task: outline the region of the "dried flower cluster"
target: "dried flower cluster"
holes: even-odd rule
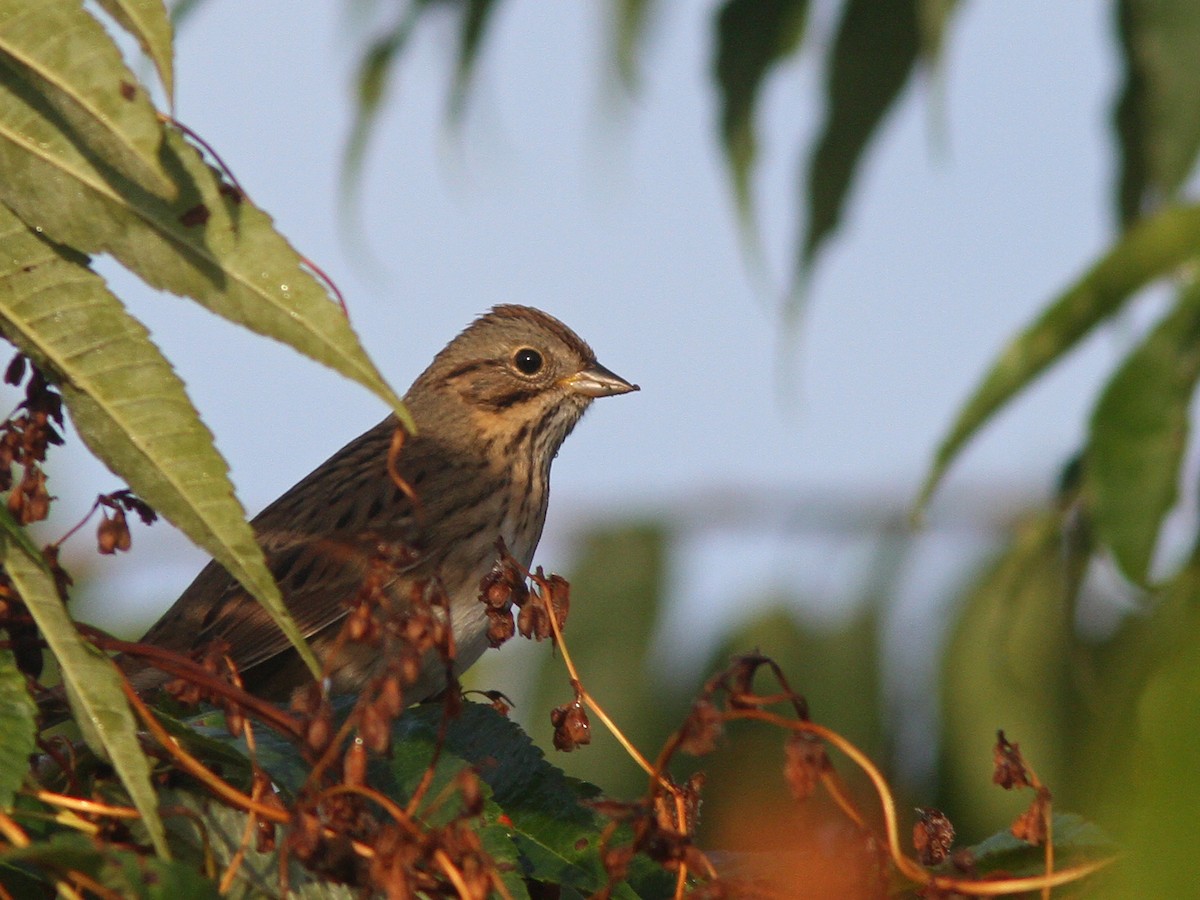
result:
[[[62,445],[63,416],[61,395],[49,385],[42,373],[19,353],[8,366],[4,378],[7,384],[18,386],[25,380],[26,370],[31,370],[25,388],[25,398],[9,418],[0,425],[0,491],[10,490],[6,506],[17,522],[23,525],[43,520],[48,516],[51,499],[46,487],[46,476],[42,467],[49,445]],[[13,464],[22,468],[20,480],[14,485]]]

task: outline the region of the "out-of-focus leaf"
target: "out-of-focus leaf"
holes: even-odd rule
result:
[[[162,0],[97,0],[100,6],[137,40],[142,49],[153,62],[164,87],[169,104],[174,102],[173,33],[170,17]]]
[[[580,542],[578,558],[569,578],[573,600],[564,638],[586,686],[636,745],[652,753],[687,709],[685,698],[674,698],[669,679],[652,651],[655,628],[664,610],[668,536],[662,524],[626,523],[590,531]],[[572,698],[561,660],[546,647],[538,647],[539,667],[535,693],[529,703],[519,703],[513,715],[565,773],[584,778],[616,796],[637,795],[645,789],[645,775],[630,763],[627,753],[605,729],[594,727],[592,743],[583,751],[567,754],[553,750],[549,711]]]
[[[769,656],[781,666],[793,690],[805,697],[814,720],[846,737],[871,758],[883,761],[887,748],[883,731],[878,615],[871,609],[836,627],[821,627],[798,620],[787,598],[780,598],[778,604],[732,630],[706,659],[705,678],[726,667],[733,656],[754,651]],[[797,803],[787,790],[783,773],[783,732],[761,722],[730,723],[716,753],[695,763],[705,771],[704,815],[700,823],[701,842],[733,851],[796,852],[800,834],[819,828],[817,822],[837,815],[825,794]],[[756,820],[772,823],[769,836],[745,827],[750,811]],[[765,694],[778,690],[770,674],[763,671],[757,687]],[[854,784],[858,780],[853,770],[841,771]]]
[[[1120,44],[1125,70],[1125,81],[1116,106],[1114,120],[1120,151],[1120,173],[1116,201],[1120,221],[1127,226],[1158,206],[1172,201],[1193,167],[1200,147],[1200,67],[1196,61],[1196,49],[1200,44],[1200,11],[1192,0],[1121,0],[1117,3]]]
[[[458,53],[455,76],[450,97],[450,116],[452,121],[460,121],[463,114],[469,89],[482,44],[491,16],[497,5],[497,0],[461,0],[464,6],[460,29]]]
[[[170,856],[164,828],[158,813],[157,798],[150,779],[150,767],[137,739],[135,720],[121,688],[118,673],[108,657],[80,637],[39,554],[37,558],[30,558],[19,544],[4,536],[0,540],[0,561],[55,657],[76,719],[94,751],[109,760],[138,810],[158,855],[167,860]]]
[[[1189,407],[1200,373],[1200,288],[1194,284],[1183,290],[1176,306],[1125,361],[1107,385],[1093,413],[1085,460],[1085,474],[1100,535],[1125,575],[1136,583],[1146,583],[1162,521],[1178,498],[1179,469],[1189,430]]]
[[[14,795],[27,773],[29,756],[36,751],[37,707],[29,693],[24,675],[18,670],[14,656],[9,650],[0,650],[0,809],[11,810]]]
[[[72,132],[94,153],[144,191],[170,198],[175,188],[160,164],[158,157],[163,131],[144,88],[124,64],[120,52],[102,26],[75,0],[0,0],[0,81],[23,80],[62,116]],[[5,179],[15,178],[16,172],[6,164]],[[20,127],[16,122],[5,122],[1,127]]]
[[[171,204],[146,194],[112,173],[104,172],[64,136],[56,113],[24,85],[0,82],[0,189],[0,197],[29,225],[56,241],[88,253],[107,251],[151,285],[194,298],[205,307],[235,323],[282,342],[367,387],[390,405],[407,425],[412,424],[398,396],[387,385],[366,354],[340,308],[304,267],[304,261],[274,228],[269,217],[221,179],[174,129],[165,130],[161,162],[180,192]]]
[[[952,15],[960,0],[917,0],[917,15],[920,39],[920,54],[923,59],[935,65],[940,61],[944,44],[945,34]]]
[[[353,196],[361,175],[362,165],[371,134],[397,58],[407,44],[424,2],[410,4],[393,28],[373,42],[360,59],[355,79],[356,89],[354,116],[343,159],[342,180],[344,191],[348,197]]]
[[[881,4],[873,0],[847,0],[828,64],[826,120],[808,165],[805,195],[809,218],[798,255],[798,282],[810,269],[821,247],[837,228],[855,176],[868,145],[908,81],[917,59],[920,37],[915,0],[894,0]]]
[[[1072,715],[1080,712],[1073,691],[1072,624],[1074,602],[1088,558],[1086,554],[1063,554],[1064,536],[1061,514],[1056,511],[1026,521],[1018,527],[1011,547],[984,575],[968,595],[950,633],[942,663],[940,704],[942,728],[939,744],[943,780],[942,806],[963,836],[993,832],[997,822],[1012,821],[1028,804],[1031,797],[999,790],[992,782],[992,749],[997,729],[1003,729],[1010,740],[1019,743],[1026,758],[1059,800],[1072,801],[1067,778],[1075,761]]]
[[[293,643],[317,665],[286,609],[232,486],[225,463],[191,403],[182,384],[147,333],[80,258],[73,257],[34,235],[5,207],[0,204],[0,333],[40,366],[60,388],[78,432],[88,447],[141,497],[252,589]]]
[[[654,0],[618,0],[613,6],[613,46],[616,72],[626,90],[632,92],[638,85],[639,54]]]
[[[1102,894],[1104,898],[1189,896],[1200,878],[1200,864],[1195,853],[1195,811],[1200,803],[1200,742],[1196,741],[1193,712],[1200,707],[1200,647],[1194,637],[1197,632],[1196,595],[1188,597],[1186,629],[1173,652],[1158,659],[1157,669],[1146,682],[1135,711],[1122,725],[1134,733],[1134,747],[1130,759],[1120,761],[1127,768],[1105,781],[1110,803],[1116,815],[1125,856],[1115,873],[1114,885]]]
[[[1013,836],[1009,830],[997,833],[969,848],[974,863],[980,873],[1003,871],[1007,877],[1034,877],[1045,873],[1045,851],[1043,847],[1032,845]],[[1117,853],[1119,849],[1114,841],[1097,825],[1075,814],[1054,814],[1052,821],[1056,868],[1060,869],[1090,861],[1109,857]],[[952,863],[948,862],[941,868],[947,875],[955,872]]]
[[[40,559],[43,570],[50,572],[49,567],[42,558],[40,551],[29,536],[28,531],[18,523],[6,506],[0,506],[0,533],[5,539],[15,542],[28,557],[36,561]]]
[[[1043,314],[1009,343],[959,413],[947,436],[942,440],[917,502],[922,508],[963,446],[993,414],[1101,323],[1119,310],[1137,291],[1200,254],[1200,206],[1170,207],[1132,227],[1086,274],[1053,301]]]
[[[715,19],[713,76],[720,95],[721,135],[739,209],[745,222],[752,222],[752,198],[750,183],[757,152],[754,116],[761,87],[769,72],[801,44],[807,18],[808,0],[725,0]]]
[[[508,819],[509,830],[526,863],[526,874],[535,879],[562,885],[589,894],[600,889],[608,881],[594,841],[605,821],[581,803],[600,794],[594,786],[569,778],[551,764],[517,725],[485,704],[467,703],[458,717],[451,722],[442,754],[450,758],[456,757],[472,765],[483,782],[491,789],[493,800]],[[395,776],[400,785],[413,780],[434,756],[441,710],[434,705],[412,709],[396,722],[392,742],[404,759]],[[630,868],[629,882],[616,886],[611,896],[631,900],[639,896],[668,896],[666,873],[643,857],[637,857]]]

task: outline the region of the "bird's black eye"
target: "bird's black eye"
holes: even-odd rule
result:
[[[526,375],[534,375],[542,369],[543,365],[543,357],[539,352],[531,348],[520,348],[514,355],[513,359],[515,367],[522,373]]]

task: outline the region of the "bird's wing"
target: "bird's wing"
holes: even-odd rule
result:
[[[363,534],[333,533],[317,538],[311,536],[293,537],[268,534],[261,538],[269,569],[279,584],[286,605],[302,634],[308,639],[343,620],[360,591],[373,560],[384,566],[389,582],[420,567],[394,529]],[[292,648],[290,643],[265,608],[217,563],[210,563],[142,640],[183,653],[218,640],[228,644],[230,656],[243,672]]]

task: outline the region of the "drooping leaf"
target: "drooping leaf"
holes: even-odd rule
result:
[[[808,0],[725,0],[715,19],[713,76],[720,94],[721,135],[738,205],[745,221],[752,221],[752,198],[749,184],[757,154],[757,144],[754,117],[762,84],[773,68],[795,51],[802,41],[806,23]]]
[[[463,7],[455,75],[450,96],[450,113],[451,121],[461,120],[474,71],[491,17],[497,5],[497,0],[461,0]]]
[[[1040,777],[1062,801],[1072,785],[1066,783],[1079,754],[1073,751],[1072,711],[1078,715],[1078,696],[1070,693],[1080,673],[1071,654],[1074,601],[1089,555],[1064,555],[1064,529],[1058,510],[1033,516],[1017,525],[1011,544],[962,599],[941,661],[939,763],[944,809],[963,834],[990,833],[998,822],[1012,821],[1032,798],[998,790],[991,780],[993,765],[990,749],[1000,728],[1025,750]]]
[[[1196,48],[1200,43],[1200,15],[1192,0],[1121,0],[1117,3],[1120,46],[1126,77],[1115,108],[1114,121],[1120,152],[1120,172],[1116,200],[1119,219],[1126,226],[1156,207],[1172,201],[1194,166],[1200,145],[1200,67],[1196,63]]]
[[[342,181],[346,196],[353,197],[361,177],[362,165],[381,103],[386,95],[393,68],[400,53],[407,44],[417,21],[421,3],[413,3],[408,6],[401,17],[393,27],[369,45],[359,62],[355,78],[355,100],[354,117],[343,158]]]
[[[654,0],[618,0],[613,9],[613,53],[616,71],[622,85],[630,92],[636,89],[638,82],[639,54]]]
[[[953,13],[958,5],[959,0],[917,0],[917,14],[920,38],[920,54],[923,60],[935,67],[940,62],[947,28]]]
[[[119,676],[112,661],[95,647],[81,638],[62,601],[40,555],[32,559],[18,543],[0,534],[0,561],[55,657],[76,719],[93,750],[109,760],[140,814],[158,855],[167,860],[170,856],[164,828],[158,813],[157,798],[150,779],[150,766],[138,742],[134,717],[120,686]]]
[[[32,234],[4,205],[0,205],[0,333],[38,364],[60,389],[77,430],[88,447],[141,497],[219,561],[261,601],[317,673],[319,668],[288,613],[228,477],[228,468],[191,403],[181,382],[142,327],[106,289],[102,280],[85,263]]]
[[[162,0],[97,0],[100,6],[136,39],[143,51],[152,60],[164,87],[168,101],[174,103],[173,32],[170,17]]]
[[[837,228],[866,149],[908,81],[918,57],[920,38],[915,0],[898,0],[881,4],[871,0],[846,0],[828,64],[825,122],[809,161],[804,195],[807,199],[808,221],[798,253],[798,282],[809,272],[821,247]]]
[[[1177,501],[1180,469],[1189,429],[1189,408],[1200,374],[1200,289],[1195,284],[1183,290],[1175,308],[1126,359],[1110,380],[1093,412],[1085,460],[1085,474],[1099,533],[1126,577],[1137,583],[1146,583],[1162,521]]]
[[[103,27],[74,0],[0,0],[0,81],[23,80],[60,114],[75,139],[85,143],[91,152],[144,191],[170,198],[175,188],[158,161],[158,153],[163,131],[144,89],[123,62],[120,52]],[[6,167],[6,180],[16,174]]]
[[[412,424],[401,402],[366,355],[342,311],[304,267],[304,261],[274,228],[269,217],[219,177],[174,129],[165,130],[161,162],[180,193],[170,204],[144,193],[115,173],[107,172],[63,136],[61,119],[40,97],[21,84],[0,82],[0,169],[6,173],[0,184],[0,196],[30,227],[39,228],[56,241],[86,252],[108,252],[153,286],[191,297],[228,320],[280,341],[366,386],[391,406],[408,426]]]
[[[0,650],[0,809],[11,810],[14,795],[27,774],[29,755],[36,751],[37,709],[26,683],[25,677],[17,667],[15,658],[10,650]]]
[[[1200,206],[1170,207],[1130,228],[1088,272],[1054,300],[1046,310],[1005,348],[980,384],[960,410],[947,436],[941,442],[917,503],[919,509],[924,505],[963,446],[995,413],[1053,363],[1065,356],[1080,340],[1117,311],[1138,291],[1200,253]]]

